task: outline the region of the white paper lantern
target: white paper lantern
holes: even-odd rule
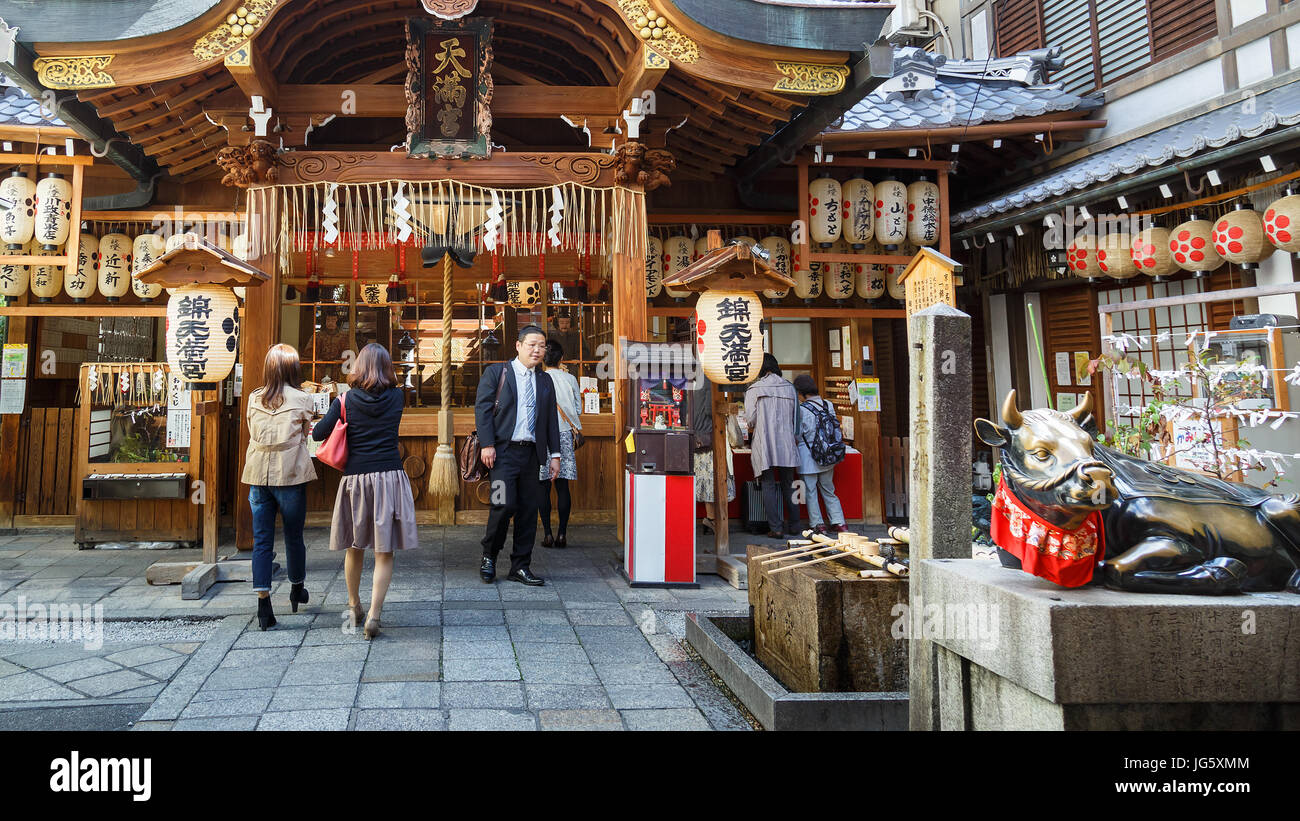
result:
[[[664,273],[664,244],[658,237],[650,236],[647,240],[645,265],[646,271],[646,293],[648,298],[654,298],[662,292],[662,284]]]
[[[823,267],[826,272],[825,283],[825,289],[828,295],[837,301],[841,301],[851,298],[854,294],[856,286],[856,274],[855,263],[850,262],[827,263]],[[851,252],[847,242],[842,236],[832,247],[832,253],[841,254],[847,254]]]
[[[821,295],[824,289],[823,272],[823,265],[819,263],[813,263],[807,266],[801,267],[795,272],[795,295],[806,302],[811,302]]]
[[[1277,249],[1290,253],[1300,252],[1300,196],[1294,195],[1289,188],[1286,195],[1272,202],[1267,208],[1264,215],[1264,230],[1269,240]]]
[[[539,281],[509,281],[506,285],[509,304],[516,307],[529,307],[535,305],[540,297],[541,287]]]
[[[891,298],[904,304],[906,296],[905,285],[901,278],[907,267],[905,263],[887,265],[888,270],[885,282],[887,292]],[[906,249],[902,253],[907,254]]]
[[[708,241],[707,236],[701,236],[694,241],[692,258],[692,262],[703,257],[708,251]]]
[[[740,291],[709,290],[701,294],[696,306],[696,338],[697,352],[704,374],[716,384],[746,384],[757,380],[763,357],[761,323],[763,316],[761,301],[754,292]]]
[[[875,189],[870,181],[858,176],[846,182],[842,187],[842,194],[847,210],[842,233],[854,250],[861,251],[874,238],[875,222],[874,214],[875,206]]]
[[[57,174],[51,173],[36,184],[36,209],[34,239],[46,250],[54,250],[67,241],[70,225],[72,188],[70,183]]]
[[[99,248],[98,290],[106,297],[107,302],[116,302],[131,289],[132,243],[129,237],[120,233],[105,234],[100,240]]]
[[[726,244],[730,244],[739,243],[751,247],[757,244],[757,240],[753,237],[746,235],[737,235],[728,240]]]
[[[664,241],[664,274],[665,278],[671,277],[689,265],[693,260],[695,244],[689,237],[682,235],[674,235]],[[691,294],[689,289],[665,287],[665,291],[672,297],[679,300],[683,300]]]
[[[1138,271],[1136,264],[1133,260],[1132,252],[1133,240],[1127,233],[1111,232],[1100,238],[1095,252],[1097,268],[1103,274],[1120,281],[1129,279],[1137,275]]]
[[[28,289],[30,274],[30,267],[25,265],[16,265],[5,262],[5,257],[11,255],[0,255],[0,295],[9,298],[21,297]],[[27,249],[20,250],[19,255],[27,255]]]
[[[136,237],[132,244],[132,290],[142,301],[149,302],[161,294],[163,289],[161,285],[141,282],[137,278],[139,273],[153,265],[166,249],[166,241],[157,234],[148,233]],[[177,289],[172,289],[174,294]]]
[[[767,251],[769,255],[769,265],[775,272],[791,277],[791,244],[781,236],[773,235],[765,238],[758,243],[760,247]],[[779,300],[784,298],[790,291],[789,287],[780,289],[764,289],[762,295],[770,300]]]
[[[909,242],[918,246],[932,246],[938,243],[940,231],[940,221],[939,188],[937,184],[922,179],[907,186],[907,215],[908,225],[907,229]]]
[[[855,263],[856,291],[859,297],[874,302],[884,295],[886,287],[886,278],[888,274],[888,266],[880,263]],[[873,241],[863,246],[866,254],[879,254],[879,249]]]
[[[1193,272],[1196,277],[1202,277],[1223,265],[1223,259],[1213,246],[1213,224],[1207,220],[1197,219],[1193,214],[1189,220],[1179,225],[1171,232],[1170,249],[1175,262],[1181,269]]]
[[[846,210],[840,183],[829,176],[823,176],[810,181],[808,188],[810,231],[812,239],[824,248],[829,248],[841,235]]]
[[[36,184],[16,168],[11,175],[0,181],[0,199],[13,201],[14,206],[0,211],[0,242],[5,243],[10,251],[26,253],[26,247],[33,237],[35,224],[36,202]]]
[[[30,284],[30,290],[38,303],[48,303],[59,294],[62,287],[62,269],[52,265],[36,265],[31,267]],[[59,256],[59,249],[49,250],[34,239],[29,248],[29,253],[35,256],[45,256],[52,257]]]
[[[1159,227],[1151,227],[1143,230],[1136,235],[1130,248],[1130,255],[1137,270],[1141,273],[1152,276],[1155,281],[1162,281],[1170,275],[1176,273],[1179,269],[1171,254],[1170,230]]]
[[[231,289],[220,285],[193,284],[176,287],[167,304],[166,350],[169,367],[186,382],[203,384],[206,389],[228,376],[234,364],[238,349],[239,320],[237,299]]]
[[[95,293],[98,275],[99,239],[87,232],[88,225],[83,225],[79,240],[78,263],[75,267],[67,267],[64,272],[64,290],[72,298],[74,303],[84,303],[86,299]]]
[[[906,240],[908,235],[907,208],[907,187],[902,183],[893,179],[882,181],[875,186],[876,205],[875,210],[875,239],[888,251],[892,251],[900,244]]]
[[[247,261],[249,245],[248,237],[246,233],[240,233],[231,240],[229,249],[230,253],[240,260]]]

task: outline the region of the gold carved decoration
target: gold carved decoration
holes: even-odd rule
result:
[[[812,95],[827,95],[837,93],[844,88],[850,70],[845,66],[774,61],[776,67],[784,76],[771,90]]]
[[[113,77],[105,70],[115,55],[96,55],[94,56],[81,56],[38,58],[33,62],[41,83],[48,88],[67,89],[79,89],[105,87],[116,85]]]
[[[646,0],[619,0],[619,6],[625,18],[634,31],[645,41],[653,44],[655,50],[672,59],[686,63],[696,62],[699,57],[698,45],[692,40],[673,27],[667,19],[653,8]]]
[[[226,16],[218,26],[198,39],[192,49],[193,56],[201,60],[205,60],[220,57],[230,52],[252,37],[281,0],[246,0],[237,9]]]
[[[619,146],[614,154],[615,182],[620,185],[626,185],[630,183],[641,185],[645,191],[652,191],[661,186],[672,185],[668,175],[676,169],[676,160],[669,151],[658,149],[647,149],[645,145],[634,141],[628,141]]]
[[[216,160],[218,165],[226,172],[221,181],[223,185],[245,188],[256,184],[277,181],[279,175],[277,167],[276,148],[265,140],[255,140],[245,146],[230,146],[219,150]]]
[[[595,154],[588,156],[559,156],[552,154],[521,154],[514,157],[521,162],[552,168],[559,179],[568,180],[582,184],[589,184],[598,180],[602,171],[615,165],[616,160],[614,156],[603,154]]]

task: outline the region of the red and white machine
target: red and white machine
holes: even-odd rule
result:
[[[626,483],[624,521],[624,569],[632,586],[696,586],[694,477],[690,475],[641,474],[625,471]]]

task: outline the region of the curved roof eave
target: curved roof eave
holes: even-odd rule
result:
[[[216,6],[222,0],[113,0],[111,11],[102,0],[66,0],[57,3],[46,0],[6,0],[2,15],[6,23],[19,29],[19,40],[26,43],[49,42],[63,43],[120,41],[160,34],[193,22]]]
[[[764,0],[670,0],[673,5],[694,22],[725,36],[766,45],[826,51],[863,52],[869,44],[878,39],[887,18],[894,8],[892,3],[848,3]]]

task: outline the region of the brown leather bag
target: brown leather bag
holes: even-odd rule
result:
[[[482,462],[481,447],[477,430],[475,430],[467,438],[459,453],[459,466],[462,479],[468,482],[477,482],[487,478],[490,469]],[[500,394],[505,382],[506,374],[509,363],[505,363],[502,368],[493,408],[494,414],[499,405]]]

